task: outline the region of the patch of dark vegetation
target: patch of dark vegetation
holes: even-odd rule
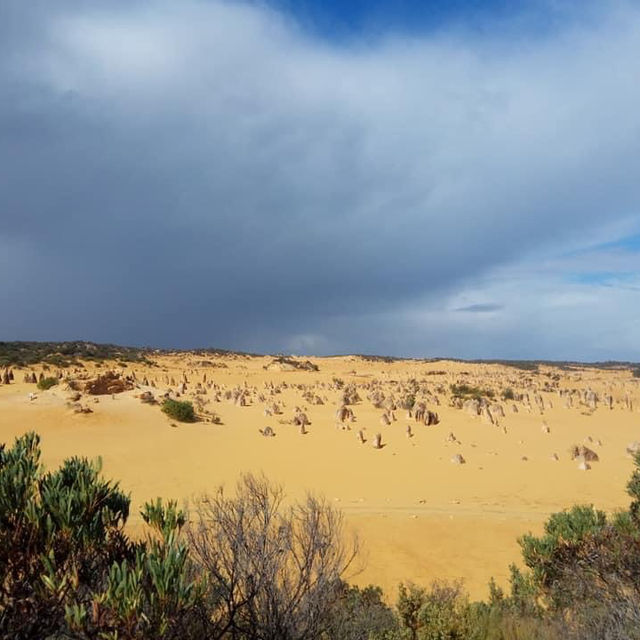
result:
[[[37,384],[37,388],[44,391],[49,389],[58,384],[58,378],[54,377],[45,377],[40,379]]]
[[[469,360],[457,358],[449,358],[443,357],[434,359],[431,361],[447,361],[464,363],[483,364],[495,364],[514,368],[525,371],[537,372],[540,366],[546,366],[556,368],[565,371],[571,371],[582,370],[586,368],[605,370],[625,370],[637,368],[640,369],[640,363],[625,361],[598,361],[594,362],[539,360],[519,360],[497,359],[477,359]]]
[[[538,371],[540,364],[535,362],[521,361],[506,361],[499,364],[510,367],[525,371]]]
[[[346,592],[341,578],[356,552],[345,540],[340,513],[313,496],[287,507],[282,491],[259,476],[243,475],[232,498],[220,490],[198,500],[190,518],[171,501],[146,502],[140,513],[149,530],[141,539],[132,540],[126,531],[131,499],[116,484],[101,477],[101,463],[73,457],[51,472],[42,470],[38,435],[30,433],[17,439],[12,449],[0,446],[0,638],[41,638],[153,640],[249,640],[257,638],[322,640],[332,623],[338,632],[350,622],[339,611],[340,603],[362,604],[362,612],[369,611],[384,625],[383,612],[393,624],[393,612],[381,602],[377,591]]]
[[[370,355],[354,354],[357,357],[364,361],[371,362],[393,363],[402,360],[398,358],[387,356]]]
[[[73,366],[79,366],[79,360],[97,361],[112,360],[128,363],[154,364],[148,357],[156,352],[150,349],[131,347],[124,347],[108,344],[98,344],[82,341],[67,342],[0,342],[0,366],[28,366],[36,364],[48,364],[61,368]]]
[[[441,359],[456,362],[478,364],[492,364],[510,367],[520,370],[525,371],[537,372],[540,365],[545,365],[558,366],[558,363],[554,363],[542,361],[514,360],[490,359],[475,359],[471,360],[452,358],[445,358]]]
[[[192,403],[187,401],[179,401],[169,398],[167,398],[163,401],[161,409],[167,416],[180,422],[192,423],[198,420]]]
[[[198,348],[190,350],[183,350],[173,351],[173,353],[184,353],[186,352],[194,354],[198,356],[204,357],[212,355],[223,356],[233,356],[247,358],[263,357],[266,354],[260,353],[248,352],[214,348]]]
[[[493,399],[495,395],[494,391],[490,389],[475,387],[462,383],[460,384],[453,384],[449,386],[453,396],[464,400],[467,399],[480,399],[484,398]]]
[[[425,362],[431,362],[431,360],[426,360],[418,358],[404,357],[386,356],[369,354],[349,353],[341,353],[337,354],[333,354],[324,356],[321,356],[325,358],[357,358],[364,361],[370,362],[391,363],[404,361]]]
[[[384,602],[382,588],[371,585],[361,588],[342,582],[338,587],[337,597],[330,610],[326,635],[326,640],[374,640],[386,638],[392,640],[399,638],[398,634],[400,630],[397,618],[392,608]]]
[[[407,410],[412,410],[416,402],[416,395],[413,393],[411,393],[406,395],[401,398],[399,404],[402,409]]]
[[[308,360],[302,361],[286,356],[278,356],[272,360],[269,364],[264,367],[266,369],[273,367],[281,367],[284,369],[306,371],[319,371],[319,367],[315,364]]]
[[[503,400],[510,400],[512,401],[516,399],[516,396],[512,388],[508,387],[502,391],[501,396]]]
[[[205,359],[203,360],[195,360],[189,363],[191,367],[215,368],[228,368],[228,365],[223,362],[215,361]]]

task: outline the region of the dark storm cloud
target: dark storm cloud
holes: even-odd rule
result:
[[[209,345],[264,350],[340,351],[353,336],[359,350],[420,350],[416,339],[388,343],[379,338],[374,315],[411,313],[412,305],[436,304],[478,275],[608,220],[638,214],[640,159],[636,135],[640,121],[640,83],[634,81],[640,17],[633,8],[617,8],[593,25],[571,26],[553,38],[525,43],[457,40],[455,35],[389,40],[365,47],[339,47],[308,38],[276,13],[263,7],[225,2],[80,3],[8,2],[0,10],[0,171],[0,259],[6,264],[0,284],[0,334],[8,338],[77,338],[171,346]]]

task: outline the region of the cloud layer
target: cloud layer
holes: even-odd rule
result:
[[[1,335],[9,339],[83,338],[126,343],[184,347],[206,345],[264,351],[379,352],[422,356],[640,358],[640,333],[624,320],[639,309],[637,289],[571,280],[571,274],[594,271],[588,264],[572,272],[565,256],[592,243],[615,239],[640,228],[640,11],[631,5],[612,5],[546,34],[474,36],[456,30],[336,44],[308,34],[283,14],[262,5],[213,1],[155,2],[30,3],[8,0],[0,24],[0,197]],[[622,250],[631,277],[640,270],[634,248]],[[574,303],[558,307],[552,300],[566,296]],[[542,259],[558,269],[533,269]]]

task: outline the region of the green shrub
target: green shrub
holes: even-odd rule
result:
[[[55,377],[46,377],[39,381],[37,384],[38,389],[43,390],[47,390],[58,384],[58,379]]]
[[[338,640],[376,640],[384,638],[393,638],[395,634],[399,633],[399,622],[393,610],[384,602],[382,588],[371,585],[361,588],[341,583],[339,597],[334,604],[330,612],[328,634],[329,638]]]
[[[181,422],[196,422],[196,415],[192,403],[187,401],[178,401],[168,398],[164,400],[162,407],[162,411],[171,418],[172,418]]]
[[[463,399],[471,398],[474,399],[480,399],[484,397],[491,399],[495,394],[493,390],[489,389],[483,389],[479,387],[475,387],[465,384],[453,384],[449,386],[454,397],[459,397]]]
[[[505,400],[515,400],[515,394],[512,388],[506,388],[502,393],[502,399]]]
[[[636,525],[640,526],[640,453],[636,453],[634,457],[634,462],[635,468],[630,479],[627,484],[627,492],[632,498],[632,500],[629,511],[630,516]]]
[[[556,553],[561,546],[570,543],[578,544],[589,535],[601,531],[607,524],[606,515],[592,506],[576,505],[572,509],[553,514],[545,524],[545,536],[535,537],[529,534],[522,536],[519,540],[525,565],[531,570],[534,583],[542,590],[547,590],[554,600],[564,597],[562,585],[558,582],[562,567],[556,562]]]
[[[461,582],[446,583],[437,581],[432,584],[430,590],[411,584],[400,584],[397,608],[404,635],[412,640],[461,640],[472,637],[471,611],[467,596],[463,591]]]
[[[117,485],[100,477],[100,461],[91,462],[84,458],[68,458],[58,470],[45,473],[40,463],[39,437],[30,433],[17,439],[12,449],[0,444],[0,617],[0,638],[157,638],[206,637],[198,632],[201,584],[194,580],[185,544],[177,536],[185,518],[171,502],[165,507],[161,502],[145,505],[142,517],[158,531],[141,542],[131,542],[123,531],[129,513],[130,499]]]
[[[626,489],[632,499],[629,510],[614,514],[609,520],[605,513],[590,506],[575,506],[560,513],[553,514],[546,523],[544,535],[537,537],[525,535],[519,541],[527,571],[523,572],[511,566],[511,594],[505,597],[501,590],[493,587],[491,604],[510,617],[512,623],[524,620],[538,620],[545,625],[545,633],[557,633],[558,637],[579,638],[615,638],[640,639],[640,507],[640,455],[634,460],[636,467]]]
[[[416,402],[416,398],[415,394],[411,393],[406,395],[401,399],[400,404],[401,408],[407,410],[412,410]]]

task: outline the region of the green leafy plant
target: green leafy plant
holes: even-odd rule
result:
[[[37,384],[38,389],[43,390],[47,390],[58,384],[58,379],[55,377],[45,377],[40,380]]]
[[[168,398],[163,401],[161,409],[167,415],[172,418],[181,422],[195,422],[197,418],[192,403],[187,401],[179,401]]]
[[[328,637],[343,640],[372,640],[380,638],[392,638],[400,631],[399,621],[392,608],[384,602],[382,588],[372,585],[361,588],[342,582],[339,591],[339,595],[330,611],[328,630]]]
[[[195,633],[203,624],[198,610],[202,589],[191,568],[187,548],[178,533],[186,517],[173,503],[164,504],[160,501],[145,506],[142,515],[156,533],[137,543],[130,540],[123,531],[129,514],[130,499],[116,484],[101,477],[101,462],[76,457],[66,460],[59,469],[46,473],[40,463],[39,437],[33,432],[17,439],[12,448],[0,447],[0,626],[0,637],[150,638],[204,637]]]
[[[459,397],[463,399],[471,398],[474,399],[480,399],[484,397],[489,398],[493,398],[495,395],[494,391],[490,389],[483,389],[479,387],[475,387],[465,384],[453,384],[449,386],[454,397]]]
[[[515,394],[512,388],[508,388],[504,389],[501,395],[501,396],[503,400],[515,400]]]

